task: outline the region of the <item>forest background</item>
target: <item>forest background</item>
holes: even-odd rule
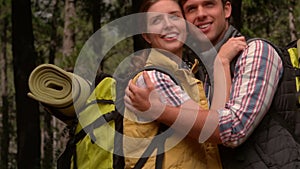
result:
[[[66,70],[72,70],[79,52],[90,36],[104,25],[116,19],[129,14],[138,7],[140,0],[67,0],[63,1],[53,0],[0,0],[0,46],[0,92],[1,96],[0,101],[0,169],[51,169],[55,168],[57,159],[63,150],[68,138],[68,134],[65,124],[55,118],[43,110],[37,102],[27,97],[28,89],[28,78],[33,69],[38,65],[44,63],[52,63]],[[233,10],[231,23],[246,36],[255,37],[262,37],[268,39],[278,46],[286,45],[290,41],[300,38],[300,0],[232,0]],[[117,44],[118,48],[112,48],[102,62],[102,71],[112,73],[110,68],[117,65],[122,60],[133,52],[137,43],[131,37]]]

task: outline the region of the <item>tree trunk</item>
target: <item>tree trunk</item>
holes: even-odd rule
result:
[[[42,133],[43,135],[44,147],[44,151],[43,164],[42,162],[43,169],[51,169],[53,166],[54,159],[53,144],[53,126],[51,125],[52,123],[52,117],[49,113],[45,112],[44,117],[44,132]]]
[[[42,139],[44,144],[43,150],[44,150],[43,162],[42,165],[44,169],[48,169],[52,168],[54,161],[54,150],[53,143],[54,145],[53,132],[53,128],[56,126],[52,126],[52,121],[53,119],[52,115],[47,112],[44,112],[44,126],[43,135]],[[57,47],[57,19],[59,17],[59,13],[58,4],[57,0],[52,0],[51,2],[52,16],[50,24],[51,26],[50,38],[49,55],[49,62],[50,64],[54,64],[55,60],[55,55]]]
[[[75,45],[75,30],[73,25],[72,27],[73,20],[74,20],[76,16],[75,7],[75,0],[65,0],[65,13],[64,28],[63,47],[63,53],[64,59],[67,59],[67,57],[71,56],[72,52],[73,53]]]
[[[242,13],[241,14],[242,5],[242,1],[240,0],[232,0],[232,13],[231,22],[234,27],[238,30],[240,31],[242,27],[242,17],[241,19]]]
[[[55,150],[53,150],[58,148],[54,146],[54,128],[57,127],[53,125],[53,117],[50,113],[46,112],[44,112],[44,126],[42,134],[43,141],[44,145],[43,150],[44,150],[42,168],[45,169],[49,169],[53,168],[54,165],[55,167]],[[57,27],[58,25],[57,20],[59,17],[60,13],[58,7],[58,2],[57,0],[53,0],[51,1],[51,5],[52,17],[50,22],[51,28],[50,36],[49,57],[49,64],[55,64],[55,55],[57,51],[57,43],[58,45],[57,39],[58,41],[57,32]]]
[[[87,1],[89,7],[90,6],[92,9],[92,15],[93,27],[93,31],[94,33],[100,29],[101,27],[101,12],[98,12],[103,10],[102,8],[103,2],[98,0],[93,0],[91,1]],[[102,52],[102,46],[99,45],[98,47],[98,45],[94,47],[93,50],[98,53]],[[103,70],[104,58],[100,63],[98,71],[102,72]],[[104,37],[99,37],[102,38]],[[100,36],[102,36],[101,34]]]
[[[8,41],[7,36],[8,19],[6,16],[1,23],[0,21],[1,26],[2,24],[4,28],[0,30],[2,30],[0,45],[1,44],[0,62],[1,70],[1,83],[2,103],[2,110],[1,108],[2,116],[2,124],[1,143],[1,156],[0,165],[2,169],[8,169],[8,164],[9,144],[9,128],[10,130],[9,123],[9,111],[8,90],[7,69],[7,45]]]
[[[50,64],[54,64],[55,60],[55,56],[57,45],[57,39],[58,41],[57,34],[57,29],[58,25],[57,20],[59,17],[58,1],[56,0],[52,0],[52,8],[53,8],[52,12],[52,16],[53,16],[51,20],[51,28],[50,39],[49,56],[49,62]]]
[[[92,0],[92,5],[91,3],[92,10],[92,14],[93,26],[93,30],[94,34],[99,28],[100,30],[101,24],[101,11],[100,13],[101,9],[101,2],[98,0]]]
[[[289,4],[288,11],[289,9],[289,29],[291,40],[291,41],[296,40],[297,40],[297,33],[296,29],[295,24],[294,9],[296,5],[296,0],[291,0]]]
[[[40,169],[40,148],[41,144],[40,137],[40,123],[39,114],[38,103],[27,96],[28,91],[29,93],[28,79],[30,74],[36,66],[37,56],[34,49],[34,41],[32,24],[31,1],[29,0],[12,0],[12,43],[13,59],[14,79],[16,108],[17,116],[17,144],[18,148],[17,157],[18,169]]]
[[[136,52],[137,51],[144,49],[146,45],[145,46],[145,41],[143,39],[141,35],[134,35],[133,38],[134,51]],[[139,9],[142,1],[138,0],[132,0],[132,13],[136,13],[139,12]]]

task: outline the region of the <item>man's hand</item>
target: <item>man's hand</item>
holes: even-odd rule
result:
[[[233,37],[228,40],[221,48],[218,54],[218,58],[221,60],[222,64],[227,64],[229,65],[232,60],[233,60],[235,56],[247,47],[247,43],[246,42],[245,37],[241,36],[242,37]]]

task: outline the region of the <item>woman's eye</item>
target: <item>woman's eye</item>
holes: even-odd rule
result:
[[[179,16],[175,15],[170,15],[170,19],[174,20],[178,20],[179,18]]]
[[[156,25],[154,24],[159,24],[161,20],[161,17],[156,17],[152,18],[150,23]]]

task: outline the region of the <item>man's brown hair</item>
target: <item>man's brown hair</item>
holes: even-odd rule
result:
[[[182,8],[183,6],[188,0],[179,0],[179,3]],[[223,7],[227,1],[230,2],[232,1],[230,0],[221,0],[223,4]]]

